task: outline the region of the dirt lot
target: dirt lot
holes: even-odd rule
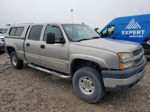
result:
[[[145,77],[138,84],[131,88],[127,90],[119,92],[115,92],[107,93],[103,100],[100,103],[96,104],[88,104],[84,102],[77,98],[73,91],[72,85],[71,81],[60,79],[42,72],[28,68],[27,67],[21,70],[16,70],[12,68],[7,69],[4,73],[0,73],[0,112],[150,112],[150,62],[148,62],[147,67],[147,71]],[[4,54],[0,54],[0,63],[7,59],[6,55]],[[0,69],[3,69],[5,67],[0,66]]]

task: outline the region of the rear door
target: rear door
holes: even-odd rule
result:
[[[25,42],[25,54],[27,61],[37,64],[40,64],[40,39],[43,27],[43,25],[32,25],[31,27],[28,35]]]

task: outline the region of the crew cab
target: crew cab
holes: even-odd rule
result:
[[[93,31],[89,26],[82,24],[73,24],[51,23],[47,23],[43,24],[25,24],[13,25],[12,24],[5,37],[6,47],[7,52],[10,57],[11,64],[14,68],[19,69],[23,68],[23,64],[24,62],[28,63],[28,66],[35,69],[57,76],[66,79],[71,79],[73,84],[74,91],[79,98],[89,103],[95,103],[102,99],[106,91],[115,90],[119,90],[123,88],[127,88],[132,86],[138,82],[139,80],[143,78],[145,70],[146,62],[144,55],[144,51],[141,45],[134,43],[122,41],[118,42],[118,41],[104,39],[100,38],[98,34]]]

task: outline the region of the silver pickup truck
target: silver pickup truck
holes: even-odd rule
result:
[[[23,67],[24,62],[28,63],[28,66],[65,79],[72,79],[73,87],[75,92],[79,98],[89,103],[95,103],[102,99],[106,91],[115,90],[119,90],[123,88],[127,88],[132,86],[138,82],[144,75],[146,63],[146,59],[143,54],[144,54],[143,48],[138,44],[121,41],[108,40],[100,38],[99,35],[89,28],[89,26],[82,24],[68,24],[50,23],[45,24],[28,24],[12,25],[8,31],[5,38],[6,46],[6,50],[10,58],[11,63],[14,68],[19,69]]]

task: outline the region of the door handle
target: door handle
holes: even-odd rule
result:
[[[28,44],[27,42],[26,46],[30,46],[29,42]]]
[[[45,45],[41,45],[40,48],[44,49],[45,47]]]

